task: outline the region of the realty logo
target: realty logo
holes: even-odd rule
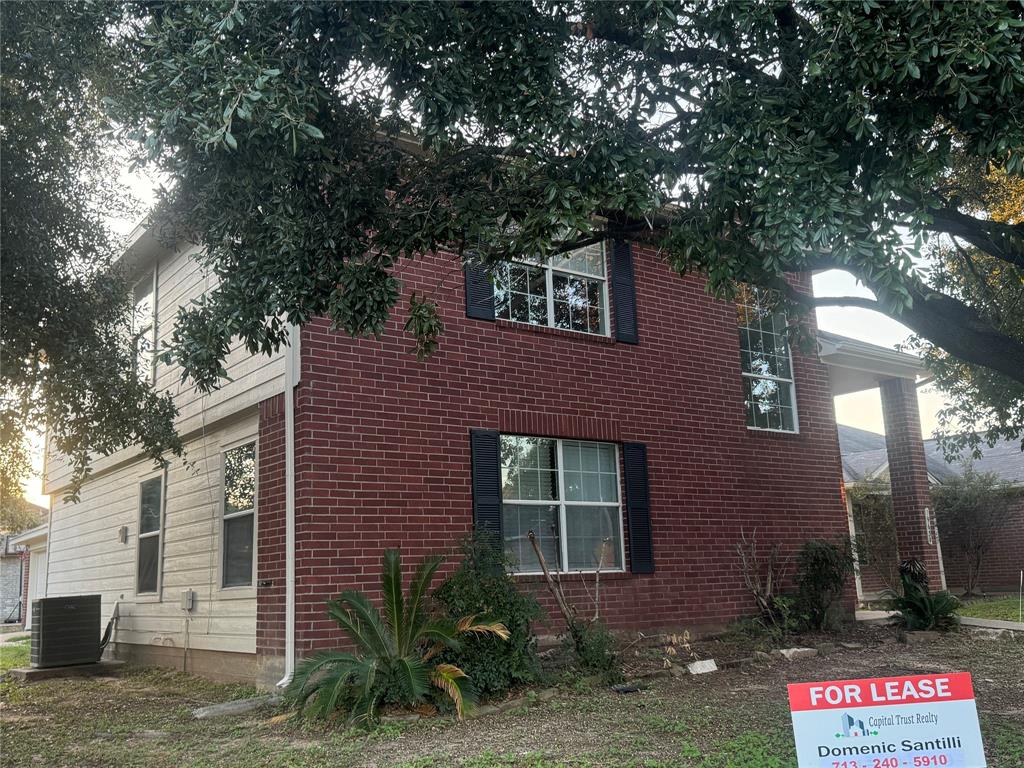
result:
[[[871,735],[878,735],[878,731],[869,731],[865,726],[863,720],[857,719],[847,713],[841,713],[841,727],[842,731],[835,734],[836,738],[844,738],[859,737]]]

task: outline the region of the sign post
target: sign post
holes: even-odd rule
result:
[[[790,684],[788,690],[799,768],[986,768],[970,673],[945,674],[846,680]]]

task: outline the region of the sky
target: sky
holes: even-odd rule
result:
[[[825,307],[817,309],[818,326],[822,330],[829,331],[892,349],[912,334],[905,326],[881,314],[864,309],[849,307]],[[835,398],[836,419],[838,423],[884,434],[880,396],[878,388]],[[872,297],[871,292],[857,283],[853,277],[836,269],[815,274],[813,282],[815,296],[857,296]],[[918,395],[923,437],[928,438],[937,426],[937,412],[945,403],[944,397],[928,386],[918,389]],[[34,442],[34,458],[32,475],[25,486],[26,498],[33,503],[48,507],[48,497],[42,494],[43,439],[38,435]],[[154,201],[154,180],[137,172],[131,174],[126,171],[120,180],[148,206]],[[110,221],[115,231],[124,234],[132,229],[136,222]]]
[[[817,321],[820,329],[892,349],[912,334],[907,327],[884,315],[865,309],[850,307],[823,307],[817,309]],[[884,430],[879,390],[877,388],[835,398],[836,419],[838,423],[882,434]],[[873,294],[847,273],[837,270],[830,270],[814,275],[813,285],[815,296],[860,296],[872,298]],[[923,438],[930,438],[937,426],[937,413],[946,403],[946,399],[931,386],[918,388],[918,398]]]

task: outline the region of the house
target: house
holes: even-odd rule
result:
[[[22,624],[26,619],[26,603],[23,597],[24,589],[27,585],[29,563],[26,549],[21,543],[19,534],[8,532],[0,532],[0,624]],[[24,499],[16,498],[3,499],[3,504],[12,506],[21,525],[28,524],[45,519],[47,510]]]
[[[46,595],[47,560],[46,562],[48,524],[44,523],[29,530],[10,536],[9,544],[20,552],[21,569],[20,592],[21,621],[25,630],[31,629],[32,622],[31,605],[33,600]],[[42,519],[46,519],[44,510]]]
[[[382,550],[400,546],[408,563],[430,553],[449,552],[475,528],[497,535],[516,560],[519,580],[545,597],[527,532],[536,531],[547,560],[574,574],[567,581],[575,598],[586,599],[582,573],[601,567],[602,614],[614,629],[714,628],[754,609],[739,577],[734,546],[742,531],[793,550],[810,537],[834,537],[847,532],[833,394],[881,385],[896,435],[919,435],[914,379],[919,368],[908,356],[830,336],[819,353],[789,348],[780,332],[783,320],[762,311],[755,293],[739,306],[710,298],[700,277],[675,275],[656,251],[626,242],[598,244],[547,263],[515,263],[490,276],[443,253],[423,255],[403,265],[404,289],[436,298],[445,328],[439,351],[418,363],[400,317],[392,318],[382,339],[352,339],[320,319],[292,331],[292,346],[268,357],[249,355],[239,344],[227,358],[228,381],[218,391],[200,395],[147,351],[169,337],[176,312],[213,285],[191,247],[171,248],[140,227],[122,260],[135,274],[140,373],[175,397],[190,464],[157,469],[132,448],[98,460],[77,504],[60,502],[70,474],[62,456],[48,456],[46,493],[51,494],[46,594],[100,593],[107,616],[119,605],[114,654],[225,679],[271,684],[288,679],[297,658],[342,640],[324,604],[343,589],[377,590]],[[891,444],[894,466],[909,468],[898,502],[903,546],[931,564],[921,493],[928,480],[914,475],[918,449],[911,440]]]
[[[10,534],[0,534],[0,623],[6,624],[23,622],[22,594],[23,578],[23,558],[20,549],[12,543]]]
[[[981,444],[981,457],[969,461],[977,472],[994,474],[1000,480],[1020,490],[1012,495],[1010,516],[1003,527],[1003,531],[986,557],[983,569],[983,585],[987,591],[1016,591],[1024,564],[1024,456],[1019,441],[1001,440],[992,446]],[[885,486],[890,480],[885,436],[845,425],[838,425],[838,431],[842,457],[844,483],[848,489],[856,486],[871,487],[879,483]],[[948,461],[935,439],[923,440],[924,454],[929,482],[934,487],[962,474],[965,464],[960,461]],[[948,533],[939,529],[945,583],[958,591],[966,582],[963,558]],[[885,588],[884,581],[874,569],[861,567],[857,585],[861,598],[869,597]],[[860,511],[850,501],[851,534],[863,533],[864,523],[858,520]]]

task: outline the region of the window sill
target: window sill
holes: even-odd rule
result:
[[[253,599],[257,598],[257,587],[250,585],[238,585],[240,586],[218,587],[215,592],[216,596],[220,599]]]
[[[624,570],[601,570],[600,575],[602,580],[610,580],[614,581],[630,578],[633,574]],[[542,572],[529,572],[527,573],[511,573],[512,577],[518,581],[543,583],[545,580]],[[578,576],[596,576],[597,571],[593,570],[587,571],[569,571],[561,572],[560,576],[564,578]],[[555,577],[554,572],[551,577]]]
[[[150,603],[162,603],[162,595],[158,592],[156,593],[136,593],[135,603],[139,604]]]
[[[787,430],[766,428],[762,428],[747,426],[746,428],[749,432],[797,436],[800,434],[799,429],[791,430]]]
[[[494,322],[499,326],[511,329],[562,337],[602,344],[613,344],[617,343],[615,339],[608,335],[593,334],[584,332],[508,320],[501,318],[496,318]]]

